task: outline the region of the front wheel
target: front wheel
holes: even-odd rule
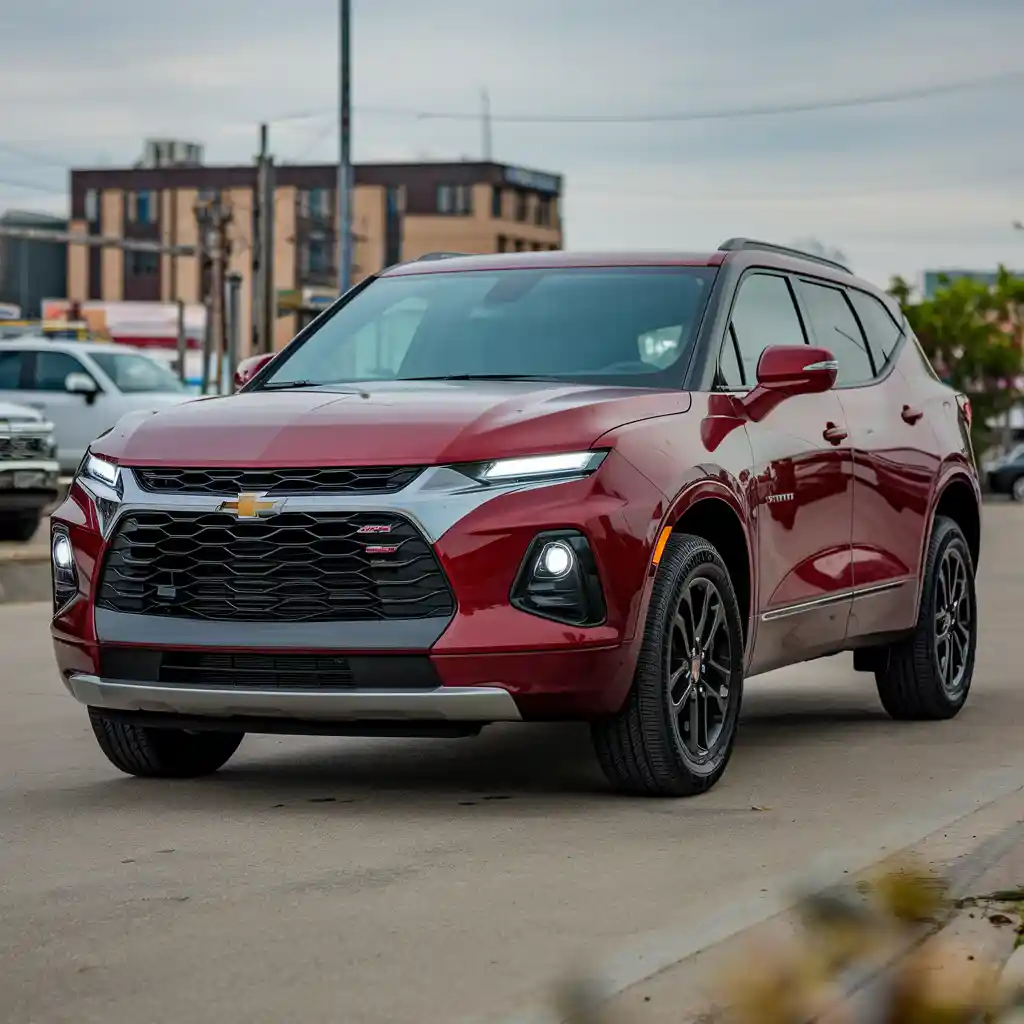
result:
[[[243,739],[243,733],[217,732],[191,732],[180,729],[165,729],[139,725],[90,706],[89,715],[94,734],[102,751],[113,765],[124,773],[141,777],[166,778],[192,778],[211,774],[223,766],[235,752]]]
[[[1011,495],[1013,499],[1018,502],[1024,502],[1024,475],[1023,475],[1016,478],[1013,482],[1011,488]]]
[[[612,785],[620,791],[653,796],[689,796],[708,791],[724,773],[733,749],[742,696],[744,643],[739,607],[728,571],[716,549],[703,538],[685,534],[671,537],[657,571],[633,685],[623,708],[615,715],[592,723],[592,734],[599,763]]]
[[[973,562],[965,537],[956,523],[943,516],[935,520],[926,558],[918,619],[914,633],[907,639],[890,647],[886,666],[875,671],[880,700],[891,717],[898,720],[940,720],[954,717],[966,702],[973,676],[977,638],[977,608]]]

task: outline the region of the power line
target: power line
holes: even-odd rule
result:
[[[24,189],[52,195],[67,195],[67,187],[57,188],[41,185],[36,183],[4,176],[0,178],[0,186],[6,186]]]
[[[0,152],[4,152],[9,154],[20,160],[40,166],[46,166],[63,170],[68,170],[69,166],[67,164],[55,162],[52,158],[1,142],[0,143]]]
[[[719,120],[781,115],[906,102],[1024,81],[1024,72],[1014,71],[973,79],[827,100],[672,112],[647,112],[632,114],[595,113],[591,114],[490,114],[491,122],[530,124],[609,124],[613,123],[634,124]],[[427,120],[472,121],[480,123],[480,111],[435,111],[385,107],[355,107],[356,112],[366,115],[403,117]],[[317,109],[290,114],[272,119],[272,123],[319,119],[334,113],[331,109]]]

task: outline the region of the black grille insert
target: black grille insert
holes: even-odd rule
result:
[[[343,690],[434,689],[441,683],[428,657],[411,655],[361,656],[351,657],[324,653],[176,650],[103,646],[100,653],[101,675],[108,679],[190,687],[306,690],[321,689]]]
[[[396,493],[411,483],[421,471],[423,467],[357,467],[268,469],[184,468],[136,468],[132,470],[141,488],[149,493],[201,493],[233,496],[248,492],[264,493],[276,496],[295,495]]]
[[[192,514],[139,510],[126,515],[119,523],[104,562],[97,595],[97,607],[119,612],[218,621],[275,622],[343,622],[448,617],[455,611],[452,593],[431,547],[411,522],[393,513],[283,512],[261,519],[239,519],[227,512]]]
[[[14,461],[47,458],[49,454],[49,439],[42,435],[30,435],[10,434],[0,437],[0,460],[7,460]]]

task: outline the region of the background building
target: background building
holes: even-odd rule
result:
[[[65,295],[68,259],[66,244],[0,236],[0,302],[14,304],[20,307],[20,316],[24,318],[40,318],[42,299],[55,295]],[[67,230],[67,221],[58,217],[27,211],[9,211],[0,216],[0,226],[12,228],[37,228],[49,230]]]
[[[389,265],[437,250],[476,252],[559,249],[563,243],[560,204],[562,177],[495,163],[357,164],[353,202],[353,283]],[[241,355],[247,352],[252,334],[255,166],[204,166],[200,147],[168,140],[148,143],[145,158],[135,167],[119,169],[83,169],[71,171],[71,230],[122,238],[150,239],[170,245],[198,245],[197,205],[217,198],[231,209],[229,270],[241,273]],[[283,165],[274,166],[273,274],[282,309],[337,292],[338,225],[335,165]],[[201,303],[209,288],[209,273],[201,258],[70,245],[67,254],[67,298],[74,300]],[[276,319],[275,343],[280,348],[300,326],[297,314],[285,312]]]

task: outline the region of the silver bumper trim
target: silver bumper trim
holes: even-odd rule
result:
[[[66,683],[71,693],[81,704],[114,710],[151,712],[216,717],[255,716],[316,721],[356,721],[367,720],[495,722],[521,720],[521,716],[509,691],[496,687],[443,687],[432,690],[362,690],[332,691],[315,690],[285,691],[258,689],[182,687],[104,679],[93,675],[75,673]]]

